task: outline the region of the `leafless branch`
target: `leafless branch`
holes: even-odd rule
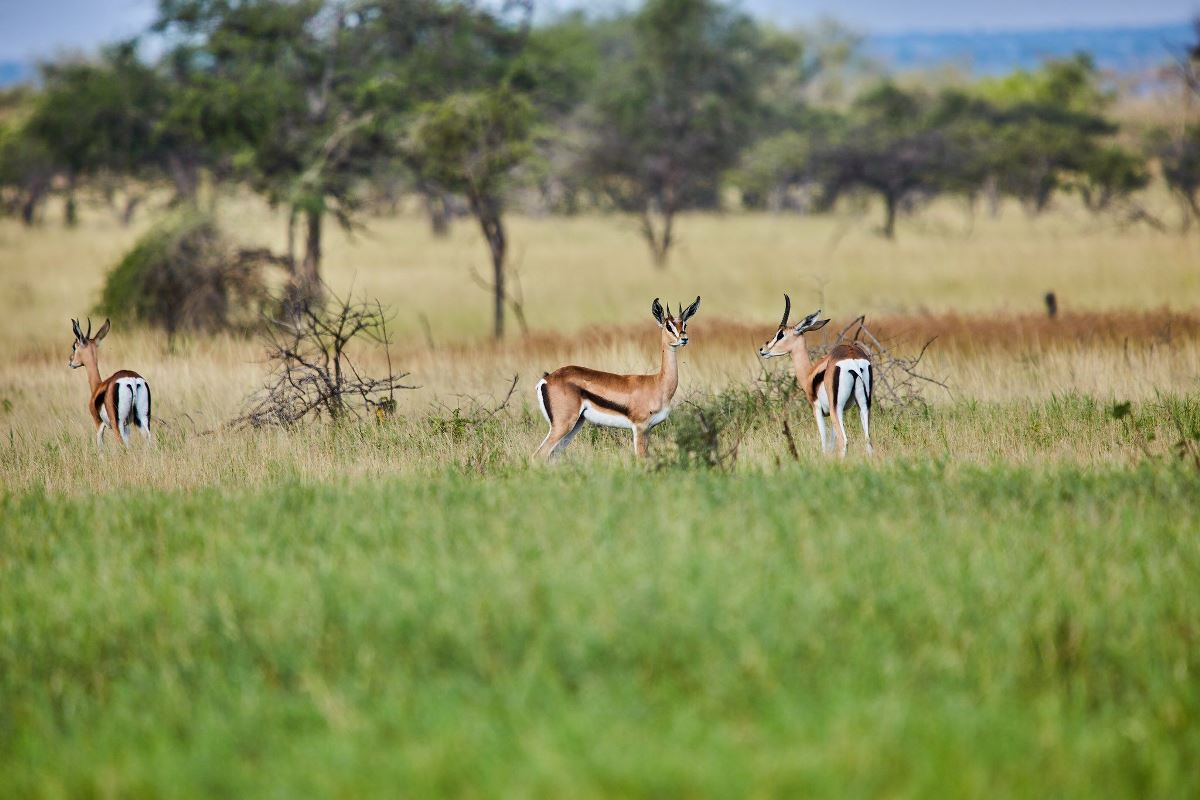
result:
[[[266,318],[264,336],[270,373],[266,386],[247,399],[247,411],[231,423],[234,427],[293,426],[312,416],[337,421],[350,418],[359,419],[372,415],[381,420],[395,413],[395,390],[417,388],[403,382],[409,373],[396,373],[392,364],[387,326],[388,316],[379,301],[356,301],[327,292],[328,300],[320,305],[305,305],[284,319]],[[387,376],[377,378],[364,374],[351,356],[351,350],[362,340],[382,346],[387,363]]]

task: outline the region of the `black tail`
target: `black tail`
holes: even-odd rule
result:
[[[137,423],[140,428],[148,430],[152,414],[152,397],[149,384],[143,381],[142,385],[146,394],[147,405],[145,417],[143,418],[137,412],[136,396],[135,399],[135,414],[137,418]]]

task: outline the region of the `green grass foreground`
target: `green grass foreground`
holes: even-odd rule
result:
[[[307,485],[283,479],[265,488],[67,498],[34,493],[0,498],[0,796],[136,796],[587,795],[1198,796],[1200,785],[1200,477],[1174,465],[1105,470],[946,467],[923,462],[740,473],[532,470],[483,479],[451,474],[338,485]]]

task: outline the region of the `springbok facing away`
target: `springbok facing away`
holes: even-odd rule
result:
[[[148,441],[152,439],[150,427],[151,415],[151,396],[148,384],[138,373],[127,370],[119,370],[103,381],[98,368],[98,343],[109,333],[111,322],[107,319],[95,336],[91,338],[91,322],[89,317],[87,333],[83,333],[77,320],[71,320],[75,338],[68,366],[72,368],[86,367],[90,388],[89,411],[95,425],[97,445],[102,447],[104,429],[112,426],[119,432],[122,442],[127,445],[129,440],[128,424],[131,417]]]
[[[548,434],[532,456],[549,460],[568,445],[585,421],[604,426],[632,429],[634,450],[638,457],[646,456],[646,437],[649,430],[666,419],[671,410],[671,401],[678,385],[677,349],[688,345],[687,322],[697,311],[701,301],[698,297],[686,310],[681,307],[677,317],[664,309],[657,298],[652,303],[652,314],[661,331],[661,368],[657,374],[639,375],[614,374],[577,366],[566,366],[545,375],[535,388],[538,404],[550,427]]]
[[[820,308],[792,328],[787,327],[791,304],[790,297],[785,294],[785,310],[776,334],[759,349],[759,355],[764,358],[791,356],[797,380],[804,389],[816,419],[823,451],[829,453],[836,444],[828,440],[824,417],[831,415],[838,453],[844,458],[847,448],[844,411],[852,398],[858,406],[867,454],[874,452],[870,441],[869,420],[873,387],[873,372],[869,353],[856,342],[838,344],[824,357],[812,364],[804,337],[806,333],[824,327],[830,319],[818,320]]]

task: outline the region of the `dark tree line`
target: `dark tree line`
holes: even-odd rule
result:
[[[1148,134],[1142,146],[1111,119],[1112,97],[1087,56],[1047,63],[1040,69],[936,91],[887,79],[857,57],[855,38],[831,26],[814,32],[781,32],[718,0],[647,0],[635,11],[602,18],[576,13],[533,26],[530,2],[483,3],[466,0],[159,0],[157,19],[146,35],[161,38],[163,55],[153,62],[140,57],[138,41],[114,44],[95,59],[46,64],[38,87],[0,93],[0,208],[34,225],[48,196],[61,196],[67,224],[73,224],[78,194],[102,197],[127,224],[154,187],[169,187],[172,206],[212,203],[221,185],[245,185],[287,213],[287,251],[278,258],[291,269],[294,297],[301,302],[319,295],[324,229],[330,220],[346,229],[361,225],[366,207],[403,192],[421,196],[438,231],[459,206],[475,218],[491,253],[496,336],[504,332],[507,242],[503,211],[514,202],[559,214],[595,208],[634,214],[655,265],[667,265],[681,211],[729,206],[822,211],[847,194],[875,196],[883,210],[881,232],[894,236],[901,213],[941,194],[961,197],[971,206],[1014,197],[1034,216],[1070,192],[1096,213],[1126,207],[1157,170],[1191,219],[1200,215],[1200,128],[1190,124]],[[1180,55],[1179,73],[1187,84],[1200,89],[1196,52]]]

